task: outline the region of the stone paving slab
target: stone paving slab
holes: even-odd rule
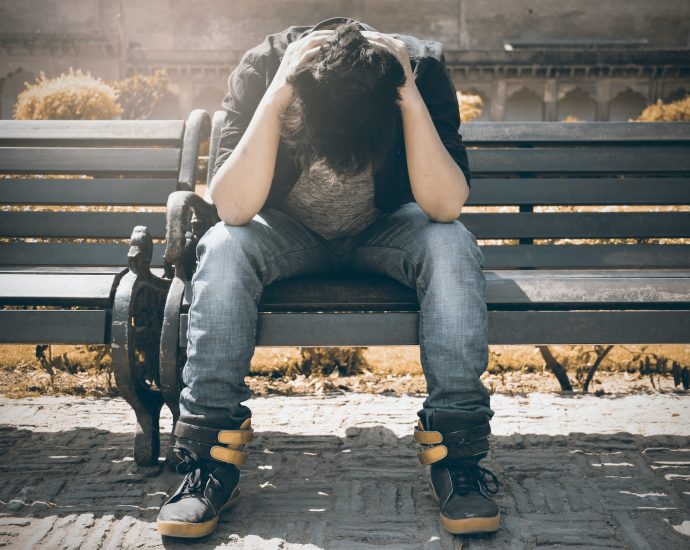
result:
[[[492,454],[486,465],[502,480],[497,499],[503,514],[501,530],[494,535],[454,537],[440,529],[436,506],[428,494],[424,473],[416,459],[412,431],[422,398],[349,394],[345,395],[254,398],[249,402],[257,435],[241,480],[243,498],[233,510],[224,514],[216,534],[196,542],[160,538],[155,528],[156,513],[168,494],[176,488],[180,477],[164,468],[139,468],[133,463],[131,449],[134,415],[122,399],[41,398],[17,400],[0,399],[0,546],[25,549],[218,548],[267,549],[323,548],[336,549],[456,549],[616,548],[673,550],[690,547],[690,396],[673,394],[614,397],[534,395],[493,397]],[[170,416],[161,423],[165,434],[171,429]]]

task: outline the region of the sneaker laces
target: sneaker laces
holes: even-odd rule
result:
[[[212,474],[207,467],[205,467],[197,454],[183,447],[179,447],[174,450],[180,461],[176,466],[177,473],[186,474],[184,486],[179,497],[190,496],[194,496],[201,490],[203,490],[202,485],[205,481],[211,480],[217,486],[221,484]]]
[[[499,489],[499,483],[497,477],[489,470],[480,466],[476,463],[472,462],[460,462],[451,469],[449,469],[453,485],[453,489],[458,493],[464,495],[468,493],[474,489],[479,488],[490,494],[496,494]],[[492,485],[491,489],[489,484]]]

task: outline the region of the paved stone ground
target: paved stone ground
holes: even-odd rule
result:
[[[530,395],[520,397],[494,396],[493,453],[487,464],[503,482],[497,499],[503,510],[502,529],[495,535],[453,538],[439,527],[435,505],[429,497],[411,433],[421,398],[353,395],[258,398],[250,402],[258,435],[242,479],[243,499],[234,510],[224,514],[217,533],[196,543],[161,538],[154,528],[158,508],[180,479],[165,468],[142,469],[133,464],[130,448],[134,417],[123,400],[60,398],[0,400],[0,545],[21,549],[222,548],[280,549],[305,548],[359,549],[378,548],[470,549],[597,548],[670,549],[690,548],[690,397],[672,394],[617,397]],[[170,428],[169,416],[163,423],[164,431]]]

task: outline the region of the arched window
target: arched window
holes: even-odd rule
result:
[[[557,102],[557,118],[560,122],[568,117],[574,117],[581,121],[595,121],[596,104],[592,97],[586,92],[578,87],[575,87],[564,95],[564,97]]]
[[[690,94],[690,91],[683,87],[681,87],[666,95],[663,99],[663,103],[669,103],[677,101],[683,99]]]
[[[609,108],[609,121],[626,121],[630,118],[637,118],[648,104],[645,99],[641,94],[630,89],[630,87],[619,93],[610,101]]]
[[[525,87],[523,87],[511,95],[506,101],[504,119],[506,121],[543,121],[543,98],[533,91]]]

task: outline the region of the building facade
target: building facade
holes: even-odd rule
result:
[[[310,25],[332,16],[348,16],[368,23],[381,32],[395,32],[442,41],[448,64],[458,91],[480,95],[484,104],[480,121],[558,121],[570,116],[580,120],[613,121],[636,117],[647,104],[681,98],[690,93],[690,3],[686,0],[610,0],[606,3],[589,0],[340,0],[328,1],[286,0],[147,0],[4,0],[0,5],[0,116],[10,119],[17,94],[43,70],[49,78],[76,67],[108,81],[165,68],[170,78],[170,96],[158,106],[153,118],[183,118],[192,108],[219,109],[229,75],[245,50],[259,43],[264,36],[292,25]]]

